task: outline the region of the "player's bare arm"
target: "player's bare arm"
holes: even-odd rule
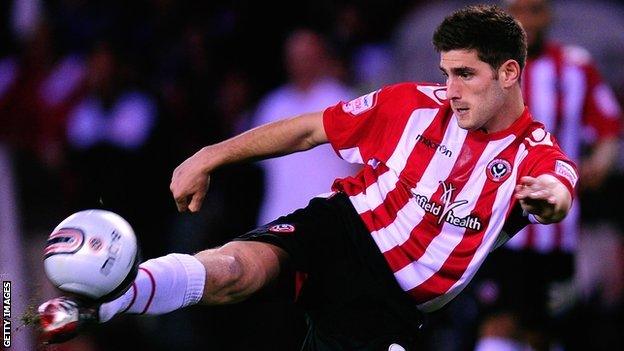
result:
[[[561,221],[567,214],[572,204],[572,197],[568,190],[558,179],[548,174],[544,174],[537,177],[532,177],[526,176],[521,178],[515,189],[515,197],[519,200],[523,210],[536,216],[537,220],[542,223],[553,223]]]
[[[270,158],[307,150],[327,142],[327,137],[323,126],[322,112],[315,112],[261,126],[222,142],[204,147],[181,164],[174,170],[170,187],[179,211],[186,211],[197,212],[200,208],[209,185],[210,173],[221,166],[233,163]]]

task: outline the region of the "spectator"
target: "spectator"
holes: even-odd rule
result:
[[[150,164],[146,160],[150,139],[157,121],[156,107],[153,100],[149,94],[128,85],[127,76],[117,54],[109,43],[101,43],[95,46],[88,59],[88,86],[86,94],[69,113],[67,129],[67,137],[72,159],[71,169],[76,181],[76,197],[74,207],[79,208],[107,207],[115,209],[132,220],[138,235],[150,235],[144,254],[149,255],[154,245],[163,244],[151,234],[151,227],[157,221],[145,207],[155,204],[146,203],[144,199],[149,198],[150,188]]]
[[[266,95],[260,103],[253,121],[253,125],[261,125],[287,117],[319,109],[341,100],[348,100],[355,95],[347,87],[328,75],[328,52],[322,37],[311,30],[301,29],[290,34],[284,45],[284,59],[289,81]],[[262,163],[265,171],[265,196],[261,207],[258,223],[265,223],[305,205],[309,198],[327,191],[327,184],[331,183],[336,176],[346,176],[354,172],[355,168],[336,158],[334,153],[327,144],[309,152],[290,155],[276,159],[267,160]]]

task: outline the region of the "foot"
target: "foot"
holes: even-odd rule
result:
[[[74,337],[87,326],[97,324],[99,320],[98,315],[99,306],[90,307],[76,299],[65,297],[59,297],[47,301],[38,307],[38,311],[40,318],[40,323],[42,330],[42,338],[44,343],[60,343],[68,340]]]

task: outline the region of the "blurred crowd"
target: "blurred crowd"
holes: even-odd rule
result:
[[[193,252],[220,244],[280,214],[304,205],[303,199],[329,190],[331,179],[358,171],[338,162],[328,147],[311,156],[226,167],[214,175],[208,197],[200,214],[178,214],[168,189],[171,173],[177,164],[205,145],[227,138],[257,125],[345,101],[392,83],[406,80],[442,82],[436,55],[430,43],[431,33],[443,17],[469,1],[426,2],[422,1],[323,0],[290,2],[140,0],[136,1],[40,0],[0,1],[0,175],[13,174],[12,192],[0,191],[0,210],[10,208],[16,226],[0,226],[4,251],[0,251],[0,273],[7,272],[8,238],[17,238],[19,251],[11,253],[23,268],[25,308],[57,294],[44,279],[41,254],[50,230],[70,213],[87,208],[105,208],[123,215],[137,231],[144,260],[171,252]],[[56,349],[60,350],[296,350],[304,332],[302,314],[290,303],[292,291],[287,280],[243,305],[214,308],[196,307],[161,317],[123,318]],[[591,184],[580,191],[582,228],[574,264],[577,272],[568,290],[559,289],[559,298],[568,300],[573,322],[568,332],[576,333],[578,349],[622,349],[624,345],[624,219],[619,208],[619,192],[624,189],[624,153],[618,153],[603,172],[591,171]],[[552,1],[551,39],[584,46],[620,105],[624,102],[624,4],[620,2],[584,1]],[[466,292],[467,296],[431,317],[432,331],[422,338],[425,350],[465,350],[474,346],[480,330],[456,326],[458,314],[479,325],[477,293]],[[578,138],[588,141],[580,146],[579,159],[596,139],[595,131],[578,127]],[[39,349],[33,337],[26,337],[30,346],[22,350]],[[615,128],[616,149],[620,149],[621,136]],[[622,115],[616,102],[614,115]]]

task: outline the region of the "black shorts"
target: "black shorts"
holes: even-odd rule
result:
[[[249,240],[269,243],[286,250],[296,270],[308,274],[297,302],[304,308],[308,317],[309,329],[303,350],[387,350],[392,343],[396,343],[411,351],[416,342],[423,323],[423,317],[413,302],[399,286],[379,249],[346,195],[339,193],[329,198],[314,198],[306,207],[249,232],[234,240]]]

